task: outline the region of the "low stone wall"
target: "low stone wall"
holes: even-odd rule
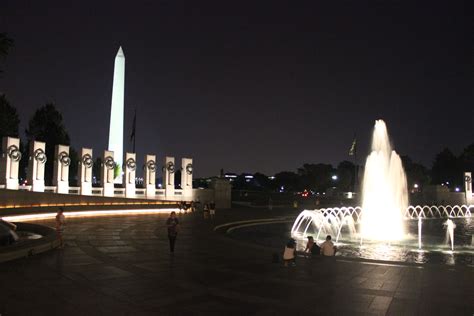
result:
[[[177,207],[178,201],[166,201],[139,199],[118,198],[108,197],[93,196],[73,195],[50,193],[23,191],[0,189],[0,216],[36,213],[56,212],[59,207],[63,207],[66,211],[81,210],[129,209],[164,208]]]

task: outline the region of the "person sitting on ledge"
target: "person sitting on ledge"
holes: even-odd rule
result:
[[[314,255],[319,255],[320,251],[320,250],[319,246],[315,243],[313,237],[311,236],[307,236],[308,240],[304,253],[307,254],[307,257],[311,258],[313,254]]]
[[[8,222],[2,219],[0,219],[0,245],[2,245],[6,246],[11,244],[17,241],[19,238],[15,231],[18,228],[15,224]]]
[[[335,256],[336,251],[336,247],[334,245],[331,240],[331,236],[329,234],[326,238],[326,241],[321,244],[320,249],[321,249],[320,251],[321,255],[326,256]]]
[[[287,267],[289,263],[291,266],[295,266],[296,252],[296,244],[295,240],[291,238],[288,242],[284,250],[283,258],[284,260],[284,266]]]

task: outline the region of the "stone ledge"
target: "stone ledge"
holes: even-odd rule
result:
[[[25,257],[29,257],[39,253],[45,252],[57,248],[59,245],[59,241],[57,238],[55,229],[49,227],[36,224],[18,222],[16,223],[18,231],[26,231],[35,233],[43,236],[42,238],[20,242],[12,245],[0,247],[0,262],[3,262]]]

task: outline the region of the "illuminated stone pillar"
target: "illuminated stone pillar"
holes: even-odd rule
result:
[[[126,197],[132,198],[135,197],[136,185],[135,186],[136,170],[136,154],[134,153],[126,153],[124,173],[125,173],[125,191]]]
[[[108,197],[114,196],[114,175],[115,169],[114,152],[105,150],[102,158],[101,175],[101,179],[103,190],[103,196],[110,196]]]
[[[120,47],[115,58],[114,68],[113,83],[111,107],[108,150],[114,152],[115,156],[115,161],[123,171],[124,170],[123,161],[123,141],[124,119],[124,91],[125,69],[125,57],[122,48]],[[114,181],[117,183],[122,183],[122,177],[120,176]]]
[[[78,176],[80,185],[80,189],[81,195],[92,195],[92,174],[93,160],[92,158],[93,150],[88,148],[81,148],[81,154],[79,164]]]
[[[153,198],[155,197],[156,187],[155,183],[156,179],[156,156],[154,155],[146,155],[145,157],[144,174],[144,178],[147,198]]]
[[[181,182],[181,186],[183,197],[186,199],[191,199],[192,201],[193,195],[192,187],[193,177],[193,163],[192,159],[188,158],[182,158]]]
[[[55,148],[54,169],[53,180],[53,185],[57,188],[56,192],[63,194],[69,194],[69,169],[71,161],[69,154],[69,146],[61,145],[56,145]]]
[[[472,193],[473,192],[472,185],[472,177],[471,172],[465,172],[464,174],[465,186],[466,204],[472,204],[474,201]]]
[[[18,190],[19,184],[18,174],[19,172],[19,163],[22,156],[20,150],[20,138],[3,137],[2,144],[2,153],[0,161],[0,184],[5,186],[6,189]]]
[[[175,175],[175,166],[174,161],[175,161],[174,157],[165,157],[164,161],[163,174],[163,187],[165,190],[165,195],[166,199],[174,198],[175,188],[175,183],[174,179]]]
[[[29,143],[30,145],[28,168],[28,172],[27,176],[28,184],[32,184],[32,191],[39,192],[44,192],[45,186],[44,176],[45,170],[45,166],[47,159],[45,152],[45,142],[33,141]]]

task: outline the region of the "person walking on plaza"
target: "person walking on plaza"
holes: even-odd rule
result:
[[[204,219],[208,219],[209,217],[209,207],[208,203],[205,203],[203,207],[203,213]]]
[[[176,216],[176,212],[172,211],[170,215],[166,222],[168,234],[168,237],[170,245],[170,253],[174,253],[175,244],[178,233],[179,227],[179,221],[177,217]]]
[[[320,251],[321,255],[326,256],[335,256],[336,248],[332,242],[331,240],[331,236],[329,235],[326,237],[326,241],[322,243],[320,247],[321,249]]]
[[[60,244],[59,243],[59,248],[64,248],[63,235],[66,223],[64,214],[64,209],[61,207],[60,207],[55,218],[56,224],[56,230],[57,234]]]
[[[216,211],[216,207],[214,201],[212,201],[209,206],[209,210],[210,218],[213,219],[214,219]]]

